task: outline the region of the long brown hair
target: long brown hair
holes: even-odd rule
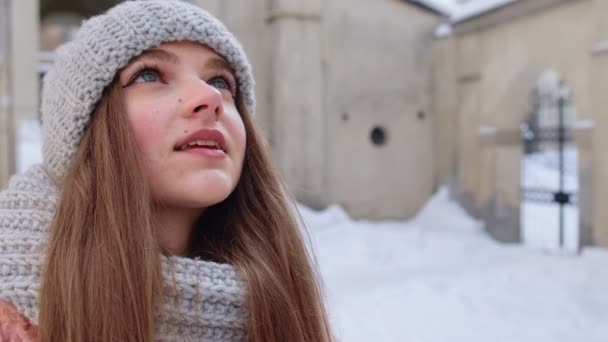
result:
[[[40,293],[40,341],[150,341],[154,340],[155,306],[162,295],[161,250],[158,245],[153,216],[154,212],[126,115],[121,89],[114,81],[106,90],[83,137],[63,183],[58,206],[50,229]],[[271,163],[264,140],[252,121],[242,96],[237,93],[237,105],[245,126],[247,137],[245,158],[240,179],[233,193],[224,201],[206,210],[196,224],[190,246],[190,254],[219,262],[232,263],[245,280],[249,313],[248,342],[275,341],[332,341],[331,334],[319,284],[296,219],[297,214],[277,173]]]

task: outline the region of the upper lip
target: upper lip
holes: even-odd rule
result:
[[[180,150],[182,146],[183,146],[195,141],[202,140],[212,141],[216,142],[223,151],[226,152],[226,148],[224,136],[219,130],[215,129],[203,128],[197,131],[196,131],[179,141],[174,148],[176,150]]]

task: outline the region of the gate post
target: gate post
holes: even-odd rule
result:
[[[592,135],[594,127],[594,120],[583,120],[575,122],[572,130],[572,134],[574,142],[578,151],[578,175],[579,185],[578,196],[579,218],[579,247],[594,245],[593,234],[593,171],[594,161],[592,143]]]
[[[592,132],[592,151],[590,160],[593,160],[590,173],[592,177],[592,207],[589,211],[592,217],[591,236],[590,240],[596,245],[608,246],[608,211],[606,207],[608,203],[608,156],[605,150],[608,134],[608,115],[605,114],[608,107],[608,98],[606,94],[608,87],[608,22],[605,17],[606,10],[608,10],[608,1],[593,1],[593,40],[591,50],[591,83],[592,115],[594,126]]]
[[[480,130],[484,144],[494,150],[494,164],[492,182],[493,187],[490,198],[483,211],[483,217],[488,233],[497,240],[503,242],[521,242],[520,209],[520,179],[521,161],[523,149],[519,131],[498,130],[494,127]]]

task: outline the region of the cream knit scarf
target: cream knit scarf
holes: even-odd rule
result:
[[[245,308],[244,295],[244,285],[232,266],[194,259],[171,257],[173,272],[169,272],[168,259],[163,257],[163,269],[167,287],[171,289],[163,300],[163,315],[157,314],[157,341],[244,341],[245,325],[248,313]],[[58,190],[49,177],[42,165],[36,165],[22,175],[14,176],[11,180],[7,190],[0,192],[0,298],[14,304],[21,312],[33,322],[37,324],[38,308],[38,293],[40,278],[40,266],[45,235],[51,222],[58,198]],[[173,288],[173,277],[175,278],[177,293]]]

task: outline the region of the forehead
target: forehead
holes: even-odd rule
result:
[[[204,56],[213,57],[217,58],[224,59],[223,57],[207,46],[197,42],[187,41],[178,41],[176,42],[166,42],[161,44],[155,48],[164,50],[178,54],[195,54]]]

